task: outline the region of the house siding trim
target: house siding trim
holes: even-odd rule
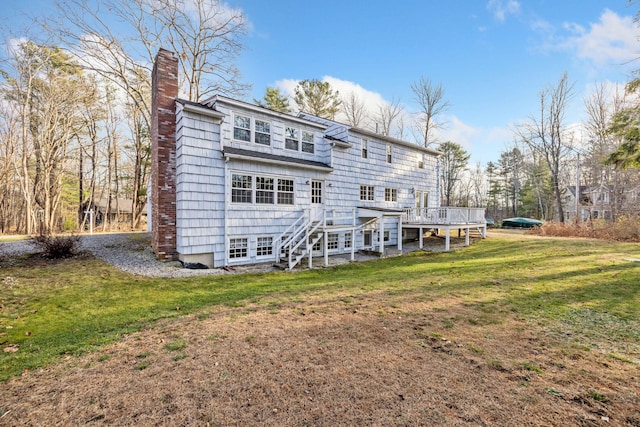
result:
[[[323,172],[333,172],[333,167],[323,163],[285,156],[275,155],[267,153],[262,153],[226,146],[223,151],[223,158],[228,159],[235,159],[252,161],[292,167],[322,171]]]

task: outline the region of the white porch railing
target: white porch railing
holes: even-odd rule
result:
[[[406,223],[428,224],[439,225],[466,224],[485,224],[485,208],[447,207],[439,207],[437,208],[407,208],[402,216],[402,221]]]

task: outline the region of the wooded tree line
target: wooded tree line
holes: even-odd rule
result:
[[[607,219],[614,220],[621,216],[637,216],[640,212],[640,161],[639,131],[640,104],[635,93],[636,79],[624,88],[596,83],[594,92],[584,100],[584,120],[579,124],[566,123],[565,113],[574,96],[572,84],[565,73],[555,85],[549,85],[540,92],[538,112],[512,128],[513,140],[510,147],[501,152],[498,160],[487,164],[483,172],[481,165],[464,170],[455,188],[454,205],[485,206],[489,217],[498,219],[511,216],[524,216],[563,222],[569,218],[576,220],[575,190],[584,204],[591,206],[591,211],[607,209],[610,215]],[[589,193],[598,195],[596,200],[587,200]]]
[[[138,228],[144,215],[150,166],[150,70],[154,55],[161,46],[178,53],[182,97],[199,102],[216,93],[242,99],[251,87],[242,82],[237,63],[247,25],[243,14],[218,0],[108,0],[96,3],[83,0],[63,0],[58,5],[59,17],[33,22],[33,28],[6,36],[4,54],[0,66],[0,232],[47,233],[55,231],[83,229],[87,224],[89,211],[99,212],[100,225],[105,231],[117,227]],[[637,97],[640,78],[630,82],[625,90],[601,85],[584,103],[585,119],[580,133],[566,121],[565,114],[574,97],[574,87],[567,75],[540,91],[537,111],[513,128],[513,140],[494,163],[469,166],[469,155],[458,142],[438,139],[446,125],[445,115],[450,106],[442,86],[422,76],[410,85],[417,111],[410,114],[398,98],[372,108],[354,92],[341,94],[328,83],[316,79],[300,80],[291,99],[276,88],[268,87],[262,99],[253,101],[266,108],[289,113],[303,111],[345,123],[442,151],[439,167],[442,205],[488,207],[488,216],[496,218],[518,215],[565,221],[567,188],[575,184],[600,188],[609,193],[615,216],[628,213],[628,190],[640,184],[637,169],[640,165],[640,106]]]
[[[243,97],[249,86],[241,82],[236,60],[242,49],[241,39],[247,25],[241,11],[230,8],[217,0],[111,0],[96,2],[81,0],[63,0],[57,4],[58,16],[32,22],[32,26],[16,34],[6,34],[4,51],[0,66],[0,232],[45,233],[85,228],[93,211],[101,229],[139,228],[145,211],[147,186],[150,170],[150,77],[153,58],[160,46],[178,52],[182,97],[199,102],[215,93]]]

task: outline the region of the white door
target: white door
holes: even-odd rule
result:
[[[324,181],[320,180],[311,180],[311,219],[316,219],[320,215],[324,208],[324,200],[325,196],[324,191]]]
[[[429,192],[425,191],[416,190],[415,194],[416,198],[415,199],[416,215],[422,222],[427,221],[427,212],[426,208],[428,207],[428,198]]]

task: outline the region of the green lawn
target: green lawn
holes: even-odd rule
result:
[[[311,271],[242,275],[203,276],[185,279],[154,279],[128,275],[96,259],[75,259],[47,265],[35,265],[27,259],[18,259],[0,266],[0,348],[17,350],[0,352],[0,382],[18,374],[24,370],[44,366],[68,355],[81,354],[117,340],[124,334],[152,326],[155,320],[197,312],[205,314],[220,305],[235,306],[257,304],[271,310],[279,304],[303,304],[306,298],[319,297],[382,295],[403,300],[441,302],[444,310],[448,299],[453,298],[478,311],[472,322],[499,322],[502,316],[518,316],[531,321],[568,330],[585,345],[607,341],[614,347],[631,348],[630,354],[617,356],[636,364],[640,342],[640,264],[626,259],[640,257],[640,244],[567,239],[491,238],[456,252],[433,254],[418,252],[405,256]]]

